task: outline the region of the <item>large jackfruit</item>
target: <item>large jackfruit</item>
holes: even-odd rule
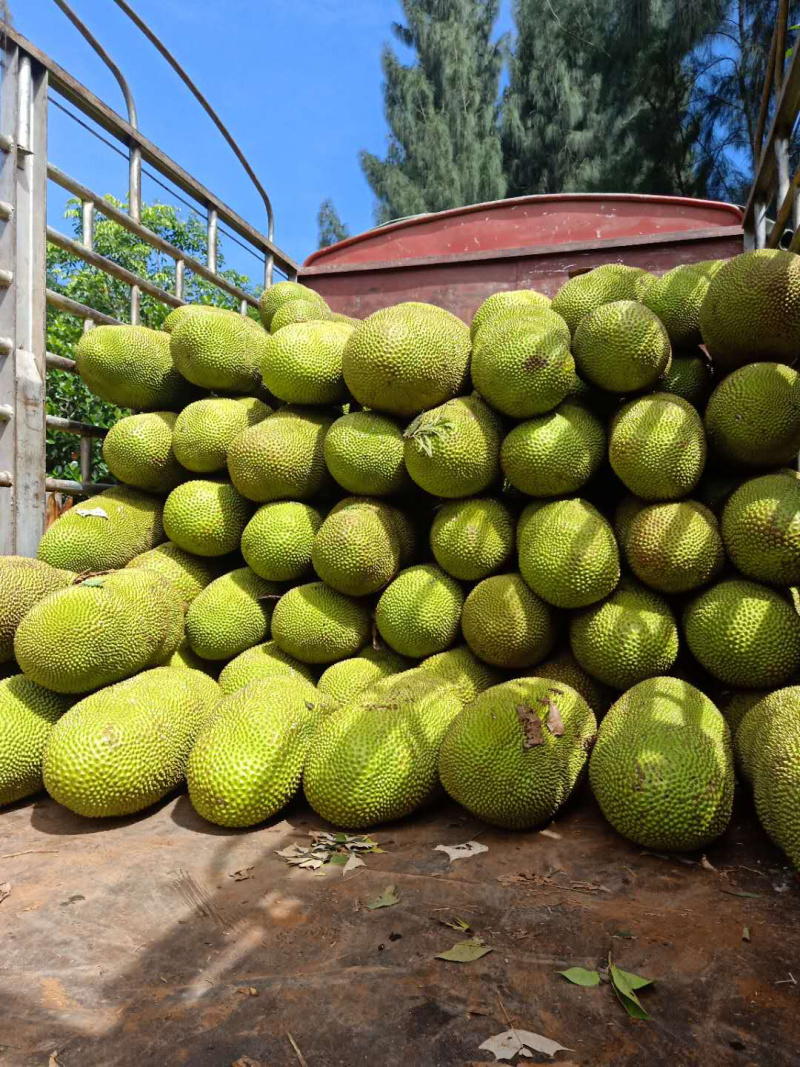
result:
[[[402,491],[410,483],[404,461],[404,444],[402,427],[392,418],[370,411],[356,411],[345,415],[335,421],[326,434],[324,445],[324,458],[330,473],[337,483],[349,492],[365,495],[382,496]]]
[[[71,705],[72,699],[39,686],[22,674],[0,680],[0,806],[7,805],[40,791],[43,787],[42,767],[45,745],[55,724]]]
[[[74,705],[53,728],[45,752],[43,774],[46,789],[57,802],[78,814],[88,817],[111,817],[129,815],[151,806],[178,786],[184,778],[188,754],[222,694],[217,684],[204,672],[163,666],[94,693]]]
[[[282,281],[268,287],[262,292],[259,302],[259,312],[264,328],[270,331],[272,323],[272,318],[279,309],[292,301],[301,300],[319,304],[324,308],[328,308],[322,297],[313,290],[301,284],[290,281]]]
[[[222,670],[219,676],[219,684],[224,693],[231,693],[243,688],[252,682],[277,675],[302,678],[313,684],[317,678],[314,669],[282,651],[275,642],[271,640],[248,649],[230,661]]]
[[[500,449],[502,437],[502,426],[496,414],[477,396],[451,400],[418,416],[405,431],[405,465],[413,481],[423,489],[434,496],[453,498],[470,496],[485,491],[500,475]]]
[[[703,471],[706,457],[706,440],[702,422],[696,410],[679,396],[666,393],[655,393],[632,401],[622,407],[612,421],[609,442],[609,459],[614,472],[631,492],[645,500],[672,500],[686,496],[695,488]]]
[[[778,585],[795,585],[800,583],[800,475],[791,469],[745,481],[728,499],[722,515],[722,536],[730,559],[744,575],[755,580]]]
[[[726,462],[749,467],[768,467],[793,463],[800,446],[800,373],[777,363],[764,362],[745,366],[729,375],[716,387],[709,400],[705,414],[705,427],[710,446]]]
[[[310,405],[343,403],[347,395],[342,372],[342,362],[345,345],[354,329],[346,324],[320,321],[312,321],[285,326],[269,338],[261,364],[261,373],[267,389],[275,396],[286,403]],[[300,306],[300,302],[290,302],[288,308]]]
[[[303,577],[310,571],[314,539],[323,522],[322,514],[311,505],[295,501],[277,501],[263,505],[257,510],[244,529],[241,540],[241,550],[246,562],[260,577],[274,581],[294,581]]]
[[[510,311],[515,312],[532,308],[549,308],[551,301],[546,295],[530,289],[521,290],[506,290],[495,293],[486,298],[477,309],[472,320],[471,331],[473,342],[479,329],[500,314]]]
[[[238,316],[239,313],[228,308],[210,304],[184,304],[172,310],[166,317],[162,325],[162,330],[169,335],[188,318],[197,313],[213,313]]]
[[[284,499],[308,500],[324,488],[329,478],[323,452],[325,436],[333,420],[332,414],[310,408],[286,407],[239,434],[228,448],[228,468],[231,480],[236,489],[249,499],[261,503]]]
[[[577,275],[564,284],[553,299],[551,309],[563,317],[567,323],[573,335],[584,316],[602,305],[620,300],[642,300],[655,280],[655,276],[641,269],[616,263],[608,263],[582,274]]]
[[[556,637],[556,620],[552,608],[532,591],[519,574],[505,574],[486,578],[475,586],[465,600],[461,620],[463,636],[472,652],[487,663],[500,667],[520,669],[532,667],[551,651]]]
[[[503,567],[513,553],[515,540],[515,523],[509,508],[500,501],[492,498],[479,497],[449,502],[437,510],[430,531],[431,549],[438,565],[454,578],[465,581],[479,581]]]
[[[259,577],[247,566],[232,571],[212,581],[192,602],[186,615],[186,635],[193,651],[203,658],[216,661],[227,660],[264,641],[268,634],[273,607],[282,590],[280,586]]]
[[[249,427],[255,425],[272,413],[272,409],[261,401],[251,397],[242,397],[237,399],[223,398],[206,398],[188,405],[178,416],[174,426],[172,443],[175,455],[185,469],[198,473],[212,473],[225,470],[229,445],[238,434]]]
[[[365,596],[377,592],[395,577],[401,564],[401,547],[397,532],[397,510],[380,501],[371,501],[365,497],[363,505],[354,504],[331,513],[323,522],[314,539],[311,556],[314,569],[320,579],[339,592],[353,596]]]
[[[151,570],[160,574],[174,585],[183,600],[188,604],[207,586],[218,576],[218,565],[205,558],[187,552],[171,542],[167,542],[137,556],[127,564],[126,568]]]
[[[173,432],[177,417],[173,412],[160,411],[134,415],[121,419],[110,429],[103,442],[103,457],[111,473],[122,482],[147,491],[166,494],[189,475],[178,461],[173,450]]]
[[[460,645],[446,651],[427,657],[420,662],[416,670],[433,676],[443,684],[455,689],[463,706],[470,704],[479,694],[502,680],[501,672],[494,669],[475,656],[467,645]]]
[[[682,593],[697,588],[711,580],[722,570],[725,558],[718,521],[711,511],[703,505],[690,500],[649,505],[637,510],[630,523],[624,545],[627,560],[635,575],[646,584],[665,593]]]
[[[185,551],[202,557],[216,557],[225,555],[238,549],[243,532],[253,512],[253,506],[228,482],[215,477],[214,479],[195,479],[185,482],[170,493],[164,507],[164,528],[170,540]]]
[[[422,564],[403,569],[381,595],[375,613],[375,620],[378,631],[385,642],[399,654],[419,659],[450,648],[458,635],[464,596],[461,588],[457,582],[433,564]]]
[[[649,288],[642,298],[642,302],[657,315],[666,328],[672,346],[677,349],[692,347],[701,343],[700,310],[712,279],[724,264],[725,260],[711,260],[694,263],[682,264],[662,274]]]
[[[140,326],[121,325],[117,326],[97,326],[81,336],[75,351],[76,369],[90,391],[103,400],[121,407],[147,411],[165,410],[174,411],[196,398],[197,392],[179,372],[172,357],[169,334]]]
[[[14,659],[14,637],[19,624],[30,609],[49,594],[74,582],[78,576],[73,572],[54,568],[38,560],[15,556],[0,557],[0,665]]]
[[[337,662],[328,667],[319,678],[318,685],[319,691],[342,703],[352,700],[359,692],[370,687],[382,679],[402,672],[408,669],[409,665],[408,661],[385,647],[376,649],[368,646],[355,657]]]
[[[573,348],[577,369],[582,378],[604,390],[618,394],[641,391],[653,386],[670,365],[671,348],[667,331],[656,315],[641,303],[633,300],[621,300],[605,304],[586,315],[581,321],[575,332]]]
[[[659,392],[672,393],[683,398],[700,412],[704,409],[712,389],[712,376],[710,363],[704,352],[699,348],[688,353],[680,351],[673,353],[672,361],[667,370],[655,385]]]
[[[606,434],[603,422],[580,402],[566,400],[553,411],[517,425],[506,435],[501,448],[501,463],[503,472],[513,486],[526,494],[537,497],[560,496],[576,492],[597,473],[606,456]]]
[[[286,327],[324,320],[332,321],[332,313],[324,307],[322,303],[309,300],[291,300],[278,309],[272,317],[270,325],[270,334],[274,335]]]
[[[576,691],[585,701],[599,720],[617,696],[612,690],[586,671],[569,651],[562,651],[539,663],[525,674],[530,677],[544,678],[556,683],[564,683]]]
[[[363,600],[347,596],[332,589],[320,581],[294,587],[283,595],[276,605],[272,619],[272,637],[280,649],[302,662],[312,664],[328,664],[353,656],[366,644],[370,633],[370,608]]]
[[[187,380],[202,388],[249,394],[255,393],[260,383],[260,368],[268,343],[268,335],[259,324],[244,316],[214,314],[199,310],[173,329],[170,338],[170,351],[176,367]]]

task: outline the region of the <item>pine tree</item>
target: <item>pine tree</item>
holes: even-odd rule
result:
[[[349,229],[340,218],[333,202],[329,197],[322,201],[317,217],[318,229],[318,248],[325,248],[349,237]]]
[[[360,154],[361,167],[378,200],[375,220],[380,221],[502,198],[506,189],[498,124],[499,81],[505,52],[505,40],[491,41],[500,0],[401,0],[407,25],[393,24],[393,34],[402,44],[416,51],[415,61],[407,67],[388,46],[383,53],[385,113],[391,131],[385,160],[365,151]]]

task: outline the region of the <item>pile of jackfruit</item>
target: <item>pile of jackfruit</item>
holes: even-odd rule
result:
[[[730,820],[737,763],[767,834],[800,865],[800,586],[800,374],[800,257],[784,251],[754,251],[726,260],[681,265],[657,278],[639,268],[610,263],[569,279],[552,298],[531,290],[499,291],[480,304],[470,327],[442,308],[410,301],[356,319],[332,312],[316,292],[284,281],[262,293],[258,321],[217,307],[182,305],[158,331],[132,326],[96,326],[76,347],[76,370],[97,397],[137,412],[121,419],[104,439],[104,459],[119,484],[77,503],[46,530],[36,559],[0,558],[0,805],[46,789],[57,802],[86,817],[122,816],[145,809],[187,781],[190,800],[202,818],[222,826],[251,827],[281,811],[301,789],[314,811],[337,827],[357,830],[410,815],[445,791],[473,815],[500,827],[523,829],[551,820],[585,777],[605,817],[620,834],[649,849],[700,850],[724,832]]]

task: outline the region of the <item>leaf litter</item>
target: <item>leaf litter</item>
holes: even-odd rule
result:
[[[493,951],[492,947],[486,944],[482,938],[476,937],[458,942],[449,949],[437,954],[434,958],[448,961],[465,963],[474,961]]]
[[[625,971],[615,965],[609,953],[608,963],[610,980],[615,993],[630,1017],[643,1020],[649,1020],[650,1016],[644,1008],[637,996],[636,991],[653,984],[654,980]]]
[[[600,974],[596,971],[588,970],[582,967],[573,967],[566,970],[557,972],[569,981],[574,984],[585,987],[595,987],[599,985],[601,981]]]
[[[440,844],[434,847],[434,851],[440,851],[445,853],[449,858],[451,863],[459,860],[468,858],[488,851],[488,846],[482,844],[476,841],[472,840],[462,844],[451,846]]]
[[[389,884],[380,896],[365,905],[367,909],[374,910],[395,905],[399,903],[399,897],[396,891],[396,886]]]
[[[360,854],[385,852],[379,846],[377,841],[367,836],[319,831],[310,831],[308,836],[312,839],[312,844],[308,846],[293,844],[274,852],[290,866],[295,866],[301,869],[316,871],[325,865],[341,866],[343,876],[353,870],[366,865]]]
[[[487,1039],[479,1046],[479,1050],[490,1051],[495,1057],[495,1061],[512,1060],[518,1055],[530,1058],[535,1051],[553,1057],[558,1051],[574,1051],[545,1036],[526,1030],[513,1028]]]

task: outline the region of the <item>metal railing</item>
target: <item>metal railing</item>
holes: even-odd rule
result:
[[[783,238],[788,226],[794,231],[788,246],[792,252],[800,252],[800,166],[790,178],[790,143],[800,111],[800,47],[793,48],[788,69],[786,63],[789,4],[788,0],[781,0],[772,38],[755,137],[756,171],[744,216],[745,248],[776,248],[784,244]],[[772,204],[777,212],[774,221],[767,218]],[[771,115],[766,141],[763,136]]]
[[[47,491],[84,495],[105,487],[91,482],[91,441],[106,434],[102,428],[45,414],[47,368],[74,371],[74,361],[46,350],[46,306],[82,320],[84,331],[98,324],[118,324],[119,320],[46,287],[46,258],[48,242],[130,288],[130,323],[139,324],[143,292],[171,309],[183,305],[187,270],[238,301],[241,314],[257,306],[257,298],[218,273],[218,244],[221,224],[264,262],[264,284],[271,284],[273,265],[289,279],[296,280],[298,265],[272,241],[272,212],[267,197],[269,237],[259,231],[141,134],[137,127],[135,108],[124,78],[90,35],[86,37],[117,74],[129,109],[125,120],[34,45],[0,21],[3,78],[0,90],[0,554],[35,555],[45,522]],[[129,162],[129,211],[124,211],[48,161],[48,98],[59,107],[64,100],[123,147]],[[141,224],[143,163],[197,204],[207,221],[207,252],[205,264]],[[94,250],[94,221],[98,213],[175,262],[174,292],[170,292]],[[46,477],[46,432],[76,434],[80,439],[81,482]],[[77,240],[47,225],[47,181],[51,181],[82,203],[81,240]]]

